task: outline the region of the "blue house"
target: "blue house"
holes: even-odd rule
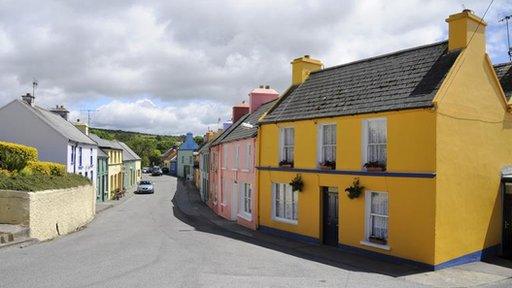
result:
[[[193,173],[194,159],[193,152],[197,150],[199,147],[193,138],[193,134],[190,132],[186,134],[186,138],[184,142],[179,146],[177,156],[177,176],[190,180],[194,179],[193,178]]]

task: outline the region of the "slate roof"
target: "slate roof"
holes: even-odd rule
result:
[[[108,140],[101,138],[95,134],[91,134],[93,133],[89,134],[90,139],[91,139],[95,142],[96,142],[99,147],[122,150],[123,148],[120,144],[115,141]]]
[[[141,160],[141,159],[128,145],[123,142],[119,141],[115,141],[122,147],[123,151],[123,161],[125,160],[132,161]]]
[[[460,50],[448,52],[448,41],[413,48],[328,68],[311,73],[307,80],[279,102],[267,115],[261,122],[274,122],[348,115],[414,108],[431,107],[433,99],[440,85],[459,54]]]
[[[97,149],[97,156],[100,157],[104,158],[108,158],[108,154],[104,151],[101,149]]]
[[[511,98],[512,94],[512,62],[508,62],[510,63],[504,63],[496,65],[494,65],[494,68],[503,89],[508,100]]]
[[[220,144],[223,139],[228,136],[231,132],[232,131],[247,118],[250,114],[248,113],[241,117],[236,122],[231,125],[226,129],[215,139],[211,142],[210,147]]]
[[[44,122],[63,136],[69,140],[79,143],[82,143],[91,145],[95,145],[97,144],[71,123],[60,116],[61,115],[56,114],[38,106],[33,106],[29,105],[23,101],[19,99],[15,100],[25,107],[39,118]]]
[[[272,108],[274,104],[276,104],[278,99],[271,101],[264,104],[254,111],[246,116],[242,122],[238,121],[234,129],[225,136],[219,143],[224,143],[253,137],[257,134],[258,128],[258,123],[260,118]],[[249,127],[244,126],[245,123],[253,126]]]

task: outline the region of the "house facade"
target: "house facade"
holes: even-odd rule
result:
[[[177,153],[177,149],[175,147],[171,147],[173,148],[170,148],[161,155],[162,168],[167,168],[170,174],[171,168],[171,160],[175,157]]]
[[[123,163],[123,149],[121,145],[116,141],[109,140],[103,139],[94,134],[90,134],[89,137],[96,142],[101,149],[106,153],[108,158],[107,163],[108,178],[107,181],[107,188],[108,194],[107,199],[113,199],[116,191],[123,189],[124,180]]]
[[[123,161],[123,189],[131,189],[135,187],[141,178],[141,158],[127,145],[123,142],[119,141],[115,141],[120,145],[122,149]]]
[[[255,153],[257,144],[258,120],[275,104],[276,100],[279,96],[278,92],[268,86],[255,89],[249,94],[250,104],[245,111],[238,113],[237,109],[233,110],[233,120],[234,124],[224,133],[211,144],[215,149],[215,153],[219,153],[220,157],[215,158],[219,163],[220,168],[215,176],[217,178],[215,182],[216,186],[213,190],[218,194],[214,197],[220,201],[217,207],[217,213],[227,219],[236,221],[241,225],[245,226],[252,229],[256,229],[258,221],[257,189],[255,162]]]
[[[193,180],[194,166],[194,152],[199,148],[197,144],[193,138],[193,134],[190,132],[186,134],[185,141],[180,145],[177,154],[177,177],[184,178],[188,180]]]
[[[109,200],[108,185],[108,155],[102,149],[98,148],[97,167],[97,201],[105,201]]]
[[[22,100],[14,100],[0,108],[0,140],[12,142],[34,147],[38,149],[39,157],[40,161],[48,161],[60,163],[66,165],[67,173],[73,173],[82,175],[90,179],[96,188],[97,144],[65,118],[66,114],[61,115],[35,105],[35,97],[27,93],[27,95],[22,96]],[[11,124],[16,122],[16,126]]]
[[[438,269],[478,260],[489,254],[512,250],[512,244],[500,246],[504,236],[511,234],[502,217],[503,195],[508,193],[501,177],[502,171],[512,163],[512,118],[509,101],[485,49],[485,22],[468,10],[448,17],[449,40],[324,69],[320,61],[305,56],[292,61],[292,86],[261,121],[259,131],[258,172],[260,229],[310,242],[336,246],[348,250],[422,265],[430,269]],[[289,183],[299,177],[302,189],[294,189]],[[506,75],[506,68],[496,67],[501,76]]]

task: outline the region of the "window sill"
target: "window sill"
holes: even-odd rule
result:
[[[285,223],[287,224],[296,225],[298,224],[298,220],[293,220],[277,217],[272,217],[273,220],[279,222]]]
[[[225,207],[227,206],[227,203],[220,203],[220,206]]]
[[[240,219],[241,218],[247,221],[252,221],[252,215],[250,214],[244,213],[240,213],[237,215]]]
[[[391,251],[391,247],[388,245],[379,244],[370,242],[366,240],[362,240],[361,242],[360,240],[360,244],[367,246],[376,248],[389,251],[390,249]]]
[[[238,171],[238,169],[236,168],[232,168],[231,171]]]
[[[247,169],[241,169],[242,172],[249,172],[249,170]]]

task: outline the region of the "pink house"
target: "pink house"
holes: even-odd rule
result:
[[[257,202],[256,171],[255,166],[256,160],[255,156],[256,146],[257,126],[259,118],[271,108],[279,96],[278,92],[268,86],[261,86],[249,93],[249,113],[244,115],[241,113],[235,114],[235,108],[233,112],[234,117],[232,126],[227,129],[212,143],[210,153],[211,157],[210,168],[210,184],[211,200],[210,207],[219,215],[227,219],[236,221],[240,224],[252,229],[257,229]]]

